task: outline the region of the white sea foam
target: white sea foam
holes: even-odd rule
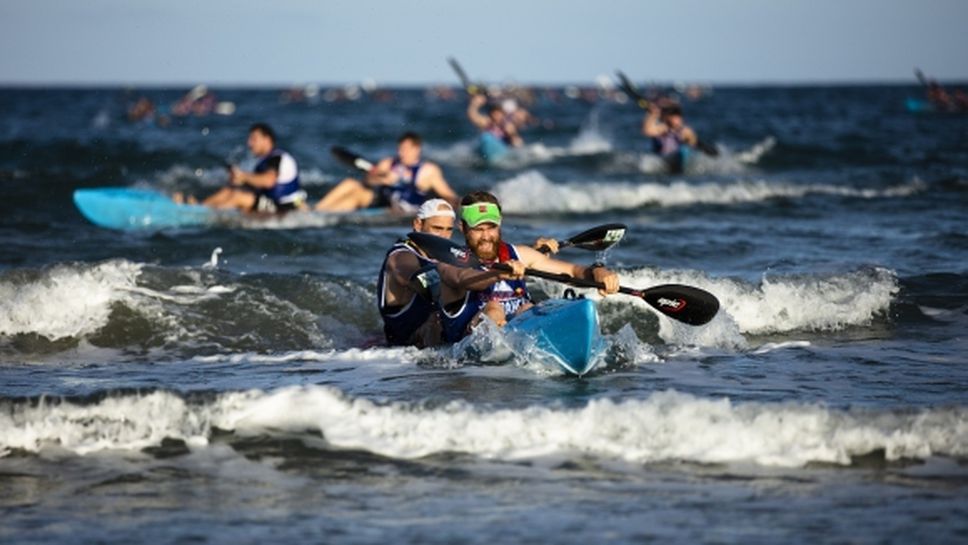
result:
[[[563,158],[596,155],[611,152],[613,147],[611,141],[593,124],[583,128],[566,146],[550,146],[540,142],[529,142],[520,148],[514,148],[504,157],[494,165],[499,167],[518,168],[545,163]],[[477,149],[477,141],[475,140],[458,142],[446,148],[431,149],[427,154],[432,158],[446,164],[473,165],[481,161]]]
[[[591,123],[583,128],[576,137],[572,139],[567,149],[571,154],[578,155],[590,155],[604,153],[612,151],[613,146],[608,137],[602,134],[594,119]]]
[[[252,353],[203,356],[196,356],[194,360],[207,363],[226,362],[234,363],[251,362],[270,364],[279,364],[293,362],[315,362],[331,364],[344,364],[348,366],[358,366],[359,363],[366,362],[369,369],[373,363],[390,361],[397,362],[415,357],[420,351],[414,347],[375,347],[365,349],[355,348],[344,350],[329,349],[325,350],[305,350],[288,352],[281,354],[262,354]]]
[[[755,354],[764,354],[776,351],[783,350],[801,348],[806,348],[811,346],[810,341],[786,341],[788,342],[769,343],[765,343],[752,352]]]
[[[751,164],[756,163],[767,153],[775,147],[776,141],[774,137],[769,137],[754,145],[748,150],[734,154],[734,156],[740,163]]]
[[[55,267],[41,272],[38,277],[27,279],[23,275],[9,274],[0,279],[0,334],[9,335],[35,333],[53,340],[68,337],[76,337],[95,332],[107,323],[114,303],[129,297],[129,291],[137,289],[136,280],[141,272],[141,265],[121,260],[114,260],[94,265],[67,265]]]
[[[875,317],[886,312],[899,289],[896,273],[882,268],[868,268],[844,273],[819,275],[767,276],[758,284],[727,278],[710,278],[702,272],[642,268],[617,271],[622,285],[644,288],[665,284],[686,284],[706,290],[718,298],[722,309],[713,321],[700,328],[683,325],[669,319],[660,320],[660,336],[667,342],[675,344],[742,348],[747,345],[741,334],[764,334],[795,331],[828,331],[869,324]],[[602,300],[600,311],[607,315],[614,304],[624,310],[630,303],[650,312],[652,307],[638,298],[615,295]],[[543,290],[553,296],[559,295],[563,288],[545,283],[540,284]],[[586,297],[600,299],[595,290],[581,290]]]
[[[905,196],[923,190],[925,184],[918,180],[884,189],[868,189],[826,184],[802,184],[747,180],[724,182],[691,183],[684,181],[675,181],[668,183],[632,183],[588,181],[579,184],[573,183],[559,184],[550,180],[538,171],[530,170],[497,184],[493,191],[507,212],[516,214],[601,212],[611,210],[633,209],[648,205],[667,207],[686,206],[697,204],[734,204],[758,202],[779,198],[802,198],[809,195],[818,194],[871,199]]]
[[[899,289],[895,272],[882,268],[871,268],[843,274],[765,277],[758,286],[732,280],[715,280],[702,287],[716,294],[727,313],[731,315],[744,333],[762,334],[800,330],[837,330],[845,327],[869,324],[876,316],[885,314]]]
[[[512,460],[543,458],[589,457],[638,463],[678,460],[702,463],[743,463],[795,467],[814,462],[849,464],[852,457],[882,450],[887,460],[968,455],[968,407],[954,407],[914,410],[835,410],[820,405],[735,403],[726,398],[707,399],[670,391],[631,401],[596,400],[581,408],[539,407],[486,410],[458,401],[438,409],[411,404],[381,404],[347,397],[333,387],[289,387],[273,392],[252,391],[223,394],[206,403],[190,403],[172,393],[129,394],[82,406],[71,403],[18,404],[0,412],[0,455],[19,449],[36,452],[49,447],[85,454],[109,450],[138,450],[158,444],[165,438],[181,439],[193,449],[207,448],[214,427],[243,435],[310,432],[308,440],[318,431],[332,447],[365,450],[394,458],[415,458],[449,452],[465,453],[489,459]]]

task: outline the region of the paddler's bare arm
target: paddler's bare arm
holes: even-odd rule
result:
[[[511,145],[514,147],[522,147],[524,144],[524,142],[518,131],[517,127],[514,123],[509,121],[505,124],[503,128],[505,132],[510,140]]]
[[[511,266],[514,271],[509,273],[496,270],[484,270],[473,268],[465,268],[457,267],[443,263],[438,263],[437,267],[443,285],[460,291],[477,291],[485,289],[501,279],[518,279],[524,277],[525,265],[519,261],[509,261],[504,264]]]
[[[687,144],[691,146],[696,146],[698,143],[698,138],[695,132],[689,127],[687,126],[683,128],[681,135],[683,141]]]
[[[490,123],[490,118],[480,113],[480,108],[487,102],[487,98],[483,95],[474,95],[469,102],[467,110],[467,115],[470,121],[477,127],[482,130],[487,128]]]
[[[230,183],[233,185],[241,185],[245,184],[259,188],[271,188],[275,186],[278,178],[278,173],[271,169],[261,173],[246,172],[233,165],[230,170]]]
[[[420,267],[420,261],[413,253],[406,251],[397,251],[389,256],[386,267],[386,303],[390,305],[399,304],[404,304],[412,298],[414,292],[409,286],[410,280]]]
[[[541,237],[540,236],[532,246],[532,247],[540,252],[543,247],[547,249],[548,253],[552,255],[558,253],[559,249],[559,245],[557,239],[551,239]]]
[[[420,170],[418,175],[417,188],[424,192],[432,192],[439,197],[448,201],[454,209],[458,209],[460,198],[447,182],[444,177],[442,171],[439,166],[433,163],[426,162]]]
[[[468,291],[477,291],[485,289],[501,279],[514,279],[521,278],[524,274],[524,264],[518,261],[511,261],[506,263],[514,269],[514,273],[506,273],[499,271],[456,267],[438,262],[437,269],[441,279],[441,301],[444,306],[456,301],[463,299]]]
[[[652,137],[658,137],[664,134],[668,131],[668,127],[659,121],[659,116],[660,110],[654,104],[649,110],[644,119],[643,119],[642,132],[645,136]]]
[[[522,262],[529,268],[557,274],[564,274],[577,278],[599,282],[605,284],[605,290],[598,290],[602,296],[617,292],[619,287],[619,280],[617,274],[603,267],[586,267],[552,258],[530,247],[517,245],[515,247]]]
[[[397,177],[392,170],[392,158],[385,158],[376,164],[366,175],[366,183],[371,186],[380,185],[391,185],[397,182]]]

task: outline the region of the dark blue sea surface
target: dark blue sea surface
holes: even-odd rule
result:
[[[903,104],[918,88],[886,86],[719,87],[684,105],[687,121],[721,154],[695,157],[682,174],[669,174],[639,132],[643,111],[605,92],[537,88],[525,147],[500,164],[487,166],[475,156],[475,132],[465,118],[466,98],[428,89],[324,89],[306,96],[277,89],[212,89],[234,112],[162,119],[187,89],[0,89],[0,360],[0,541],[7,543],[249,543],[273,541],[344,543],[965,543],[968,535],[968,115],[908,112]],[[618,295],[599,302],[608,356],[590,376],[570,377],[521,355],[493,363],[476,349],[501,343],[501,333],[484,329],[465,347],[420,350],[374,346],[381,333],[374,283],[385,251],[407,228],[407,221],[323,226],[306,221],[140,232],[109,231],[88,223],[72,205],[73,190],[117,185],[206,196],[227,182],[223,161],[248,162],[244,145],[250,123],[269,122],[300,165],[302,181],[314,202],[351,171],[331,157],[329,147],[340,144],[371,158],[393,155],[399,134],[416,130],[456,191],[492,190],[504,203],[504,239],[527,244],[539,236],[567,237],[598,224],[621,221],[630,227],[626,238],[604,256],[572,249],[560,257],[587,264],[602,256],[629,287],[676,283],[701,287],[719,298],[723,309],[712,323],[695,329],[660,316],[642,301]],[[156,118],[130,122],[125,110],[142,95],[159,107]],[[563,286],[535,280],[538,296],[559,296]]]

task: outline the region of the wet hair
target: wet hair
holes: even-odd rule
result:
[[[417,133],[412,131],[407,131],[400,136],[397,140],[398,144],[408,140],[417,146],[422,146],[422,140],[421,136]]]
[[[277,140],[276,135],[274,131],[269,125],[265,123],[260,122],[254,124],[250,126],[249,133],[254,132],[258,132],[262,134],[267,137],[275,144]]]
[[[501,206],[497,198],[492,194],[486,191],[475,191],[464,196],[461,201],[461,206],[468,206],[477,203],[492,203],[497,205],[499,211],[501,211]]]

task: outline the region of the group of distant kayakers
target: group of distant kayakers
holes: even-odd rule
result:
[[[968,93],[962,89],[949,90],[944,87],[935,79],[926,77],[919,69],[915,69],[915,74],[925,89],[925,97],[930,108],[936,111],[944,113],[964,113],[968,112]],[[926,109],[922,107],[918,109]]]
[[[346,212],[364,208],[388,208],[397,213],[412,213],[425,201],[435,195],[456,203],[459,198],[444,178],[439,166],[422,158],[422,138],[414,132],[406,132],[398,140],[397,155],[382,160],[366,173],[362,180],[347,178],[341,181],[314,206],[315,211]],[[244,212],[268,214],[284,213],[295,210],[309,210],[306,192],[300,187],[298,166],[294,158],[277,145],[277,137],[273,129],[265,123],[256,123],[250,127],[247,140],[247,148],[258,161],[252,171],[246,172],[230,164],[228,185],[201,201],[176,193],[174,200],[180,203],[200,204],[218,209],[238,209]]]
[[[419,134],[408,130],[397,139],[397,155],[384,158],[372,166],[361,178],[345,178],[311,208],[323,212],[347,212],[368,208],[387,208],[396,213],[411,214],[424,202],[435,196],[456,204],[458,197],[446,180],[440,166],[422,157],[423,140]],[[197,203],[217,209],[238,209],[244,212],[268,214],[310,209],[306,193],[300,186],[298,164],[290,154],[279,147],[277,134],[267,123],[256,123],[249,128],[247,148],[258,161],[253,170],[247,173],[234,165],[229,166],[229,184],[199,203],[194,197],[177,194],[173,197],[178,202]],[[467,118],[480,131],[482,139],[511,147],[524,146],[519,127],[527,124],[531,114],[508,99],[505,103],[489,102],[486,96],[480,94],[471,96],[467,110]],[[698,140],[694,131],[684,122],[681,109],[677,103],[667,102],[661,105],[651,104],[643,120],[642,133],[653,141],[653,151],[664,157],[671,157],[685,147],[695,146]],[[481,111],[486,106],[486,115]]]

